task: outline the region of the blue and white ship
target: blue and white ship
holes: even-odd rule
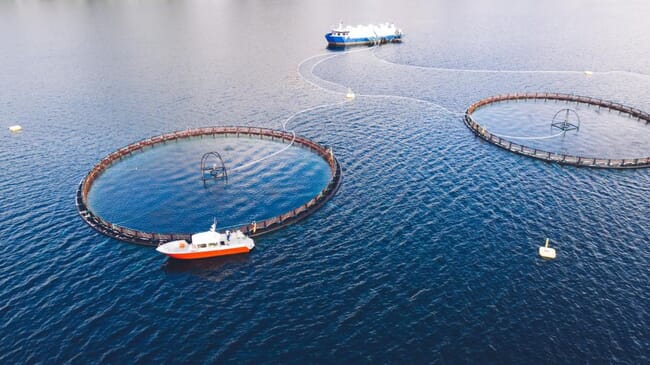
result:
[[[343,26],[342,21],[337,28],[332,29],[330,33],[324,35],[330,47],[341,47],[357,45],[375,45],[392,42],[401,42],[403,35],[401,29],[396,28],[392,23],[386,23],[377,25],[369,24],[371,25]]]

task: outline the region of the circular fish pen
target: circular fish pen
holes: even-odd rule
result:
[[[521,155],[559,164],[584,167],[615,169],[646,168],[650,167],[650,157],[646,156],[634,158],[627,158],[621,159],[602,157],[586,156],[553,152],[543,148],[536,148],[512,141],[515,137],[504,136],[488,131],[487,127],[479,123],[473,118],[473,114],[479,109],[489,105],[506,101],[530,100],[561,101],[578,105],[583,104],[617,112],[628,117],[645,123],[646,125],[650,123],[650,114],[635,108],[613,102],[595,98],[567,94],[553,93],[519,93],[494,96],[480,100],[469,106],[464,115],[464,123],[475,135],[486,141],[511,152]],[[541,139],[563,135],[570,131],[576,132],[580,130],[581,121],[574,109],[564,108],[556,113],[551,124],[551,129],[560,130],[558,134],[552,136],[535,138],[520,137],[520,139]],[[575,115],[575,119],[570,120],[571,115]]]
[[[335,194],[341,183],[341,168],[331,150],[306,138],[298,136],[290,132],[262,128],[229,126],[227,127],[207,127],[169,133],[149,138],[126,146],[110,154],[97,163],[81,181],[76,194],[76,205],[79,214],[88,225],[99,232],[112,238],[123,241],[142,245],[155,246],[170,241],[190,238],[191,233],[163,233],[147,232],[122,226],[104,219],[91,210],[88,203],[88,195],[94,182],[111,166],[117,162],[134,154],[167,142],[206,136],[243,137],[264,139],[292,144],[315,153],[327,163],[331,176],[325,187],[312,199],[296,208],[273,217],[233,228],[253,237],[274,231],[303,219],[317,210]],[[201,172],[204,176],[209,175],[216,171],[217,175],[226,173],[224,165],[210,166],[205,163],[208,157],[204,155],[201,161]]]

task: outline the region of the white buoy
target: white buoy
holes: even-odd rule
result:
[[[355,97],[355,95],[351,88],[348,88],[347,95],[346,93],[346,98],[349,100],[353,100]]]
[[[584,73],[586,76],[591,76],[593,75],[593,71],[585,70]]]
[[[549,242],[549,238],[547,238],[546,241],[545,246],[543,246],[539,247],[539,254],[542,258],[549,259],[555,259],[556,257],[556,253],[555,249],[551,248],[548,247]]]
[[[22,130],[22,127],[19,125],[12,125],[14,126],[10,126],[9,129],[12,132],[18,132]]]

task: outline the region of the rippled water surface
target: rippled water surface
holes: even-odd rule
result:
[[[586,104],[581,104],[541,100],[537,101],[499,102],[480,108],[473,113],[474,120],[491,132],[515,142],[534,148],[571,155],[607,158],[645,158],[650,156],[650,124],[643,120],[639,120],[623,113]],[[558,125],[562,123],[570,124],[572,129],[565,132],[551,125]]]
[[[650,6],[642,1],[459,2],[417,1],[398,6],[385,2],[334,2],[247,1],[0,3],[0,119],[4,128],[0,134],[0,235],[5,253],[0,258],[0,361],[7,363],[456,363],[649,363],[650,263],[649,252],[650,170],[613,171],[563,167],[515,155],[480,141],[463,125],[461,114],[472,102],[491,95],[514,92],[558,92],[599,97],[650,111],[647,24]],[[93,231],[78,217],[73,200],[79,181],[102,157],[132,142],[169,131],[209,125],[247,125],[279,129],[295,113],[286,128],[332,147],[343,168],[343,182],[337,195],[313,215],[295,225],[257,239],[255,250],[247,255],[191,262],[170,261],[150,248],[121,243]],[[98,181],[94,208],[112,219],[136,222],[142,229],[164,222],[201,229],[217,209],[194,212],[214,190],[176,190],[168,186],[195,176],[204,147],[190,142],[193,158],[184,158],[182,143],[156,148],[120,162]],[[230,200],[218,201],[244,219],[281,210],[322,187],[320,159],[301,149],[289,149],[275,160],[253,167],[240,176],[260,179],[230,182],[223,192],[239,192]],[[405,42],[347,53],[325,50],[323,34],[342,17],[352,23],[393,21],[406,32]],[[603,122],[576,147],[619,154],[610,141],[632,153],[648,151],[647,127],[625,119],[614,125]],[[278,143],[235,141],[226,159],[236,164],[277,150]],[[548,236],[559,257],[552,262],[538,259],[537,250]],[[192,218],[185,222],[149,208],[168,206]],[[504,114],[537,117],[523,102]],[[503,133],[516,132],[497,116],[489,125]],[[248,193],[259,188],[274,199],[264,202]],[[139,171],[142,166],[162,167],[169,175]],[[25,130],[13,135],[6,128],[19,123]],[[348,87],[358,95],[353,101],[344,101]],[[286,179],[305,182],[287,189]]]
[[[329,165],[317,154],[296,146],[288,146],[279,142],[245,137],[205,137],[187,139],[158,145],[117,162],[107,169],[93,184],[88,197],[89,206],[95,214],[115,224],[147,232],[169,233],[205,231],[215,218],[219,223],[218,227],[236,227],[284,214],[311,200],[327,185],[331,176]],[[226,178],[209,178],[203,181],[200,162],[204,154],[218,150],[227,174]],[[208,157],[204,168],[211,168],[215,163],[221,169],[221,161]]]

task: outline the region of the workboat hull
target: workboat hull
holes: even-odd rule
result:
[[[255,245],[253,240],[242,233],[241,231],[220,233],[215,230],[216,223],[211,226],[210,231],[198,233],[191,236],[191,242],[184,240],[171,241],[158,246],[156,250],[165,255],[174,259],[185,260],[201,259],[222,256],[248,253],[253,249]]]
[[[196,252],[180,253],[165,253],[167,256],[175,259],[184,260],[202,259],[223,256],[248,253],[251,251],[246,247],[237,247],[233,248],[211,251]]]

